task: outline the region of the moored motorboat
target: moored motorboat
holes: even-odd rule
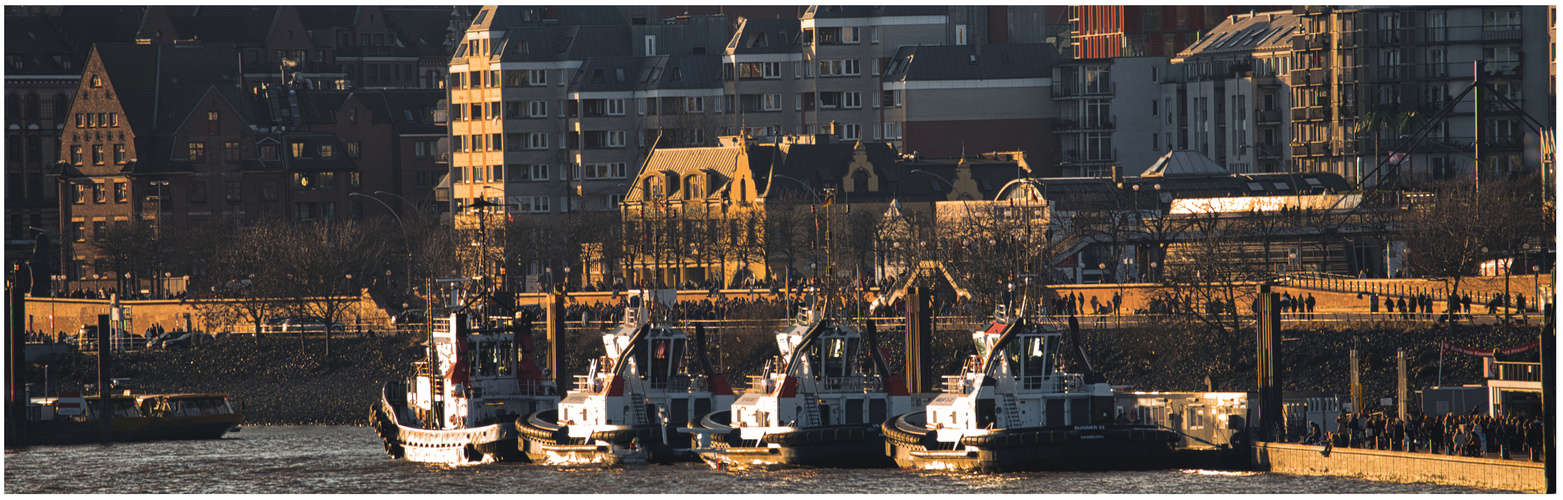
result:
[[[900,375],[891,375],[871,320],[864,335],[816,309],[803,309],[791,326],[775,335],[781,355],[768,362],[763,375],[752,376],[749,391],[738,398],[729,411],[708,414],[691,423],[690,431],[700,436],[698,453],[706,462],[717,467],[774,467],[803,466],[857,468],[895,466],[885,453],[880,424],[890,416],[913,410],[913,402]]]
[[[526,455],[518,449],[514,421],[522,415],[555,408],[559,399],[553,382],[547,379],[532,358],[531,313],[522,312],[512,318],[496,317],[479,320],[461,312],[435,321],[429,348],[429,358],[417,364],[417,373],[405,381],[389,381],[383,388],[381,401],[372,408],[371,421],[391,456],[416,462],[461,463],[526,460]]]
[[[632,292],[621,325],[602,335],[606,356],[592,362],[586,375],[577,375],[575,386],[554,411],[542,411],[516,421],[525,453],[535,462],[565,465],[578,464],[600,464],[609,465],[643,462],[664,462],[692,458],[689,436],[678,431],[692,416],[728,408],[735,398],[723,375],[715,373],[705,353],[703,328],[697,328],[693,356],[689,351],[689,339],[684,332],[653,320],[649,292]],[[690,374],[688,368],[690,358],[700,365],[703,375]]]
[[[1107,381],[1091,368],[1079,343],[1077,321],[1071,316],[1069,323],[1084,374],[1061,371],[1064,356],[1061,332],[1010,310],[1010,304],[1000,304],[991,323],[971,335],[978,354],[969,359],[959,375],[945,377],[944,390],[922,411],[896,416],[881,425],[887,441],[886,450],[901,468],[983,472],[1062,470],[1119,470],[1164,467],[1178,434],[1149,425],[1113,423],[1113,392]]]
[[[136,402],[142,413],[152,419],[145,429],[149,439],[219,439],[230,432],[237,431],[243,420],[243,414],[235,410],[225,394],[215,393],[177,393],[173,394],[151,394],[136,396]]]
[[[111,395],[110,440],[120,442],[169,440],[219,439],[242,423],[243,415],[232,408],[225,394],[216,393],[198,394],[164,394],[136,395],[126,392]],[[102,442],[98,396],[82,396],[78,393],[64,393],[53,397],[32,398],[28,406],[27,432],[23,439],[30,445],[76,444]]]

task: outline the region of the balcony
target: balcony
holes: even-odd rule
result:
[[[1281,122],[1282,116],[1282,110],[1276,109],[1269,110],[1262,110],[1257,112],[1256,122],[1260,124],[1277,124]]]
[[[1501,30],[1483,30],[1481,36],[1482,41],[1517,41],[1522,39],[1522,31],[1518,26],[1514,26],[1513,29]]]
[[[1521,381],[1540,382],[1542,379],[1542,367],[1541,363],[1529,362],[1495,362],[1497,370],[1496,377],[1489,376],[1498,380],[1513,381]]]

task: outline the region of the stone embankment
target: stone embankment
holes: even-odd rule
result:
[[[242,407],[250,424],[363,424],[384,382],[407,377],[424,354],[420,336],[399,336],[333,338],[327,356],[325,338],[231,336],[217,343],[180,351],[115,353],[111,376],[128,379],[136,392],[226,392]],[[1480,358],[1452,353],[1443,355],[1441,371],[1438,344],[1443,341],[1479,348],[1520,346],[1536,339],[1537,327],[1504,329],[1493,325],[1460,326],[1451,331],[1430,323],[1294,325],[1284,331],[1281,352],[1285,389],[1349,394],[1349,351],[1358,347],[1365,402],[1395,396],[1395,350],[1406,349],[1412,390],[1439,385],[1482,384]],[[1253,333],[1213,334],[1201,329],[1164,325],[1121,329],[1086,329],[1081,334],[1091,361],[1112,383],[1143,391],[1247,391],[1255,388]],[[717,366],[732,381],[746,381],[774,353],[774,329],[757,327],[751,332],[713,336],[712,348]],[[47,368],[50,392],[79,389],[97,379],[96,357],[74,353],[52,361]],[[935,335],[933,376],[955,373],[971,350],[970,332],[950,330]],[[567,336],[566,372],[577,373],[602,349],[593,329],[577,329]],[[904,347],[899,331],[881,332],[893,371],[901,372]],[[40,392],[45,384],[45,366],[29,365],[26,379]]]

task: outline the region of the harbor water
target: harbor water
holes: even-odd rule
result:
[[[389,458],[372,428],[351,426],[247,426],[221,440],[48,446],[6,451],[4,459],[4,493],[63,494],[109,493],[118,494],[210,493],[240,494],[383,493],[564,494],[739,494],[1056,493],[1260,494],[1265,493],[1492,493],[1496,491],[1442,485],[1374,482],[1354,479],[1265,473],[1189,470],[1099,472],[1014,473],[979,475],[916,471],[811,469],[774,471],[720,471],[703,464],[639,465],[608,469],[560,467],[509,463],[452,466],[411,463]]]

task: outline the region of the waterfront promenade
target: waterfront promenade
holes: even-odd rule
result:
[[[1546,488],[1545,467],[1543,463],[1514,459],[1454,456],[1359,448],[1329,448],[1310,445],[1258,442],[1253,449],[1253,462],[1259,470],[1302,475],[1320,475],[1357,477],[1374,481],[1411,482],[1472,486],[1529,493],[1544,493]]]

